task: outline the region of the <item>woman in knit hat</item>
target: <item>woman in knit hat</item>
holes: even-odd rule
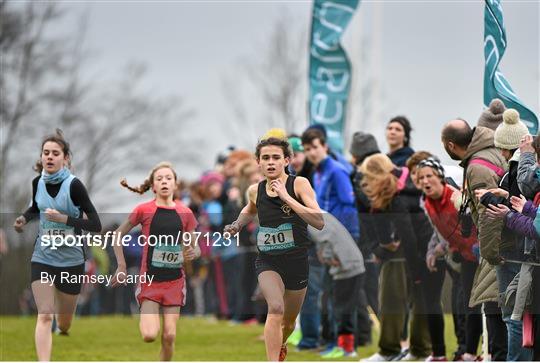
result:
[[[482,204],[487,207],[486,214],[492,217],[499,214],[504,215],[510,210],[511,201],[519,201],[521,194],[517,181],[519,154],[518,148],[522,138],[529,133],[524,123],[520,121],[518,112],[513,109],[508,109],[503,114],[503,123],[498,126],[494,135],[494,145],[500,149],[503,155],[509,162],[509,170],[502,178],[499,185],[499,189],[487,191],[478,189],[475,194]],[[513,307],[503,306],[502,311],[509,335],[507,360],[532,360],[532,350],[521,347],[522,333],[522,321],[515,321],[508,318],[511,314]],[[503,227],[501,239],[505,244],[512,245],[512,249],[500,251],[501,257],[506,260],[524,260],[523,252],[524,238],[515,234],[512,230]],[[505,282],[511,281],[516,276],[520,269],[520,265],[513,263],[505,263],[496,266],[497,276],[501,292],[506,290]]]
[[[495,146],[501,149],[503,154],[507,160],[510,160],[515,151],[519,148],[521,138],[529,133],[527,126],[520,120],[520,116],[517,110],[513,109],[508,109],[503,114],[503,123],[498,126],[495,131],[494,138]]]
[[[527,126],[520,120],[518,112],[514,109],[508,109],[503,114],[503,122],[496,129],[494,135],[494,143],[496,147],[500,149],[502,154],[509,163],[509,167],[508,171],[501,180],[500,185],[500,189],[492,192],[498,196],[508,198],[514,195],[518,197],[522,194],[517,183],[517,177],[519,158],[520,154],[518,149],[522,138],[529,133]],[[479,197],[484,196],[485,192],[481,190],[477,192]],[[504,198],[498,202],[504,202]]]
[[[494,143],[496,147],[500,149],[502,154],[509,163],[509,167],[508,171],[502,178],[498,189],[488,190],[482,189],[476,190],[476,195],[484,205],[488,206],[493,211],[500,210],[499,204],[503,204],[510,206],[510,198],[514,196],[519,198],[522,194],[518,186],[517,177],[520,152],[518,150],[521,139],[529,133],[528,129],[524,123],[520,121],[519,114],[515,109],[508,109],[503,114],[503,123],[498,126],[494,134]]]
[[[454,201],[461,199],[461,192],[445,182],[444,168],[436,158],[430,157],[419,162],[417,166],[417,183],[421,188],[425,196],[424,208],[436,232],[430,242],[426,256],[426,264],[430,273],[426,274],[423,284],[426,311],[433,352],[431,361],[446,360],[444,329],[444,321],[441,304],[441,294],[446,271],[444,257],[449,249],[453,261],[460,261],[461,269],[460,277],[463,288],[462,299],[459,304],[465,310],[465,351],[459,360],[471,361],[476,359],[477,349],[482,329],[480,306],[469,307],[469,300],[478,262],[472,250],[477,241],[476,233],[471,233],[470,237],[463,237],[461,233],[461,222]]]

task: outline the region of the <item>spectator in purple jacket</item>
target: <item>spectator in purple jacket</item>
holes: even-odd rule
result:
[[[507,206],[500,204],[497,206],[491,206],[486,212],[490,218],[504,218],[506,227],[516,233],[533,240],[533,245],[536,250],[536,256],[530,254],[528,258],[538,261],[538,252],[540,245],[540,219],[539,208],[532,202],[525,199],[522,195],[520,198],[512,197],[510,202],[514,211],[510,210]],[[522,271],[533,271],[528,273],[532,275],[532,302],[530,306],[533,317],[533,322],[534,326],[532,329],[534,333],[533,361],[538,361],[540,358],[540,312],[538,308],[540,304],[540,269],[537,267],[524,265],[521,268],[519,285],[521,283]]]
[[[512,206],[513,211],[507,206],[503,204],[494,205],[490,205],[486,212],[491,218],[504,218],[506,227],[520,235],[536,240],[540,241],[539,231],[536,230],[535,225],[535,219],[540,227],[540,216],[537,215],[538,208],[534,205],[532,201],[527,201],[522,195],[520,198],[516,197],[512,197],[510,201]]]

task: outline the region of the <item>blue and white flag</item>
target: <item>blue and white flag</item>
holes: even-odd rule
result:
[[[485,72],[484,75],[484,104],[487,108],[492,99],[497,98],[501,99],[507,108],[514,108],[519,112],[521,120],[527,125],[531,134],[535,135],[538,131],[538,118],[531,110],[527,108],[517,96],[499,68],[499,64],[504,54],[507,44],[501,4],[501,0],[485,0],[484,23],[485,21],[484,42]]]
[[[310,84],[309,103],[310,124],[323,124],[327,130],[328,142],[330,149],[342,153],[344,144],[343,133],[344,129],[347,100],[349,95],[351,75],[350,63],[344,50],[341,46],[340,40],[358,5],[359,0],[314,0],[310,46],[309,80]]]

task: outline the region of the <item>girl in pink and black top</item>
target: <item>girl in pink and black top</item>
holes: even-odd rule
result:
[[[180,307],[185,304],[186,284],[183,263],[199,257],[201,251],[196,244],[196,239],[193,233],[197,225],[196,219],[190,209],[177,200],[173,200],[177,177],[170,163],[159,163],[152,171],[148,179],[140,186],[136,188],[129,187],[124,179],[121,184],[132,191],[142,194],[150,189],[154,192],[155,198],[136,207],[125,222],[118,228],[117,233],[121,236],[126,235],[134,226],[141,225],[142,231],[139,243],[143,245],[143,253],[141,263],[140,276],[147,276],[146,280],[141,279],[136,291],[137,300],[140,306],[140,332],[145,342],[154,342],[160,331],[160,307],[163,312],[163,326],[161,344],[160,360],[171,360],[173,355],[177,321],[179,317]],[[126,266],[122,248],[117,239],[113,245],[118,264],[118,268],[113,279],[113,286],[121,285],[126,276]]]
[[[457,256],[461,263],[461,275],[463,290],[463,303],[466,308],[466,352],[462,360],[474,360],[482,330],[480,306],[469,308],[469,301],[474,277],[478,264],[477,260],[473,252],[473,246],[477,244],[476,232],[471,233],[469,237],[463,237],[461,233],[461,223],[454,201],[461,198],[460,191],[447,184],[445,180],[443,167],[438,160],[430,157],[420,162],[417,167],[417,181],[425,196],[424,208],[435,230],[435,243],[431,242],[426,258],[426,263],[430,273],[424,284],[429,297],[426,301],[428,312],[428,320],[430,327],[435,360],[444,358],[444,351],[435,352],[437,345],[444,347],[444,322],[440,303],[443,283],[445,275],[444,262],[441,258],[445,255],[447,249],[453,252],[453,256]]]

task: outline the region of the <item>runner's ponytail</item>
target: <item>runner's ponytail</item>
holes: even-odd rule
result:
[[[120,181],[121,185],[131,191],[142,195],[143,194],[151,188],[152,184],[149,179],[146,179],[142,184],[137,187],[133,187],[129,186],[126,179],[125,178]]]
[[[120,182],[120,184],[131,191],[142,195],[150,189],[151,189],[154,181],[154,176],[157,171],[163,168],[169,168],[173,173],[175,182],[178,180],[177,175],[171,163],[169,162],[160,162],[152,169],[148,178],[144,180],[142,184],[137,187],[133,187],[129,186],[126,179],[124,177]]]

